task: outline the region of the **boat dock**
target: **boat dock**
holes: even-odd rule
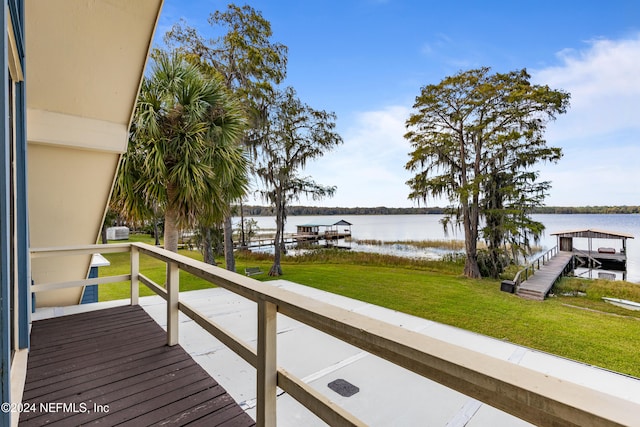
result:
[[[546,296],[559,278],[566,273],[567,269],[572,269],[571,263],[573,259],[573,253],[560,251],[552,255],[547,262],[544,262],[534,274],[530,276],[526,275],[526,280],[522,281],[517,287],[516,294],[524,298],[529,299],[542,301]]]
[[[324,241],[327,246],[345,249],[350,249],[350,246],[343,245],[339,245],[339,241],[351,237],[351,223],[344,220],[334,222],[297,225],[297,232],[283,235],[283,240],[286,245],[292,244],[317,243]],[[248,249],[274,246],[274,237],[256,238],[250,240],[244,247]],[[240,247],[239,242],[234,245]]]
[[[558,237],[558,245],[541,255],[517,273],[513,281],[503,281],[500,288],[505,291],[514,292],[523,298],[542,301],[560,277],[572,271],[577,267],[588,268],[589,272],[599,269],[623,271],[623,281],[626,276],[626,264],[627,260],[626,247],[626,240],[634,238],[631,234],[594,229],[575,230],[552,233]],[[593,239],[602,239],[608,242],[619,240],[623,244],[619,250],[613,247],[599,247],[595,251],[593,245]],[[589,249],[583,250],[574,247],[574,239],[587,239]],[[603,272],[601,277],[612,276],[615,280],[615,274]]]
[[[350,233],[337,233],[313,235],[292,233],[293,234],[285,234],[283,240],[285,245],[307,243],[316,243],[323,240],[328,242],[346,238],[351,236]],[[260,237],[251,239],[251,241],[247,243],[245,247],[248,249],[264,247],[274,246],[274,237]],[[240,242],[235,242],[236,248],[241,246]]]

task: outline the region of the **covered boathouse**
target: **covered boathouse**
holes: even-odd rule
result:
[[[572,252],[577,263],[577,267],[581,266],[592,269],[601,269],[619,271],[623,271],[623,279],[626,275],[627,257],[627,250],[626,239],[634,239],[634,236],[626,233],[595,229],[585,229],[581,230],[573,230],[551,233],[551,235],[557,236],[559,251]],[[574,244],[574,239],[586,239],[587,244],[587,248],[577,248]],[[594,239],[597,239],[604,244],[598,244],[594,245]],[[616,242],[620,242],[617,248]]]
[[[297,225],[296,235],[294,237],[299,239],[314,240],[336,240],[352,236],[351,235],[351,228],[352,224],[345,220],[341,220],[336,222],[330,222],[312,223]]]

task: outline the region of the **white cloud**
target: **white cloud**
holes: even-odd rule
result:
[[[553,181],[551,196],[547,201],[547,205],[640,205],[640,192],[637,187],[640,177],[640,168],[636,165],[640,155],[640,74],[637,69],[640,56],[640,34],[634,38],[616,41],[608,40],[597,40],[590,42],[587,48],[581,51],[566,50],[559,53],[560,65],[532,72],[534,81],[555,88],[561,88],[571,93],[571,106],[567,114],[561,116],[548,127],[547,140],[550,145],[562,147],[565,155],[559,164],[542,167],[542,178]]]
[[[640,156],[640,146],[633,146],[613,147],[603,146],[586,150],[578,148],[567,150],[565,157],[556,165],[543,166],[542,171],[543,179],[552,181],[551,196],[547,199],[546,204],[551,206],[620,205],[640,205],[640,192],[637,184],[640,180],[640,170],[637,166],[637,160]]]
[[[379,111],[358,112],[350,125],[341,131],[344,144],[307,167],[305,174],[311,175],[316,181],[325,185],[338,185],[336,196],[318,203],[327,206],[390,206],[397,207],[414,205],[407,198],[409,190],[405,183],[411,176],[404,168],[410,149],[408,142],[404,138],[405,128],[404,124],[410,113],[409,107],[391,106]]]
[[[597,40],[590,42],[588,48],[581,51],[565,50],[557,54],[561,61],[561,65],[532,72],[534,80],[538,83],[547,84],[552,88],[565,90],[571,93],[571,106],[567,114],[560,117],[550,128],[551,135],[560,140],[579,140],[588,136],[604,135],[625,130],[640,130],[640,74],[638,70],[638,58],[640,58],[640,34],[636,38],[616,41],[606,40]]]
[[[434,40],[429,42],[425,42],[422,46],[421,53],[428,56],[441,50],[451,44],[452,44],[453,40],[447,35],[443,33],[437,33]]]

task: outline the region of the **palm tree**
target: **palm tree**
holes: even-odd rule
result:
[[[226,213],[229,200],[237,200],[246,193],[248,186],[248,161],[238,142],[247,126],[241,108],[219,79],[203,76],[196,65],[190,64],[177,53],[154,51],[151,75],[143,81],[132,126],[128,151],[123,157],[114,193],[120,207],[128,215],[137,218],[149,218],[154,206],[164,211],[164,243],[166,250],[177,251],[179,228],[183,226],[193,226],[197,223],[211,225],[221,221]]]
[[[259,12],[249,5],[239,6],[230,3],[226,10],[212,12],[207,20],[219,37],[211,38],[203,36],[199,29],[190,26],[184,21],[175,24],[165,36],[165,41],[169,46],[176,45],[192,61],[198,62],[207,73],[216,74],[222,77],[226,87],[232,91],[241,99],[250,122],[250,128],[244,138],[245,148],[257,142],[252,140],[259,134],[259,129],[263,124],[266,103],[270,102],[274,95],[275,86],[286,77],[287,47],[271,40],[273,35],[271,25]],[[235,272],[235,262],[233,250],[231,215],[226,215],[224,222],[224,247],[226,268]],[[242,207],[239,213],[242,217]]]

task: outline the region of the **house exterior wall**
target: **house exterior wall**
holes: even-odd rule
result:
[[[31,247],[50,247],[95,244],[98,239],[121,156],[127,149],[129,127],[161,6],[162,0],[129,1],[119,0],[82,2],[74,0],[25,0],[28,33],[26,38],[28,91],[27,96],[27,134],[28,146],[29,216]],[[90,256],[75,257],[37,260],[31,265],[34,284],[87,279],[90,267]],[[37,294],[36,307],[79,304],[83,288],[74,288]]]
[[[94,244],[100,232],[104,210],[110,195],[111,185],[119,158],[119,154],[106,152],[30,143],[28,149],[30,224],[31,226],[31,247],[70,246],[81,244]],[[33,282],[39,284],[86,278],[91,260],[90,256],[34,259],[32,267]],[[79,287],[48,292],[37,293],[36,306],[57,306],[79,304],[83,288]]]
[[[3,36],[0,45],[0,117],[4,118],[0,127],[0,398],[3,403],[20,402],[29,343],[31,279],[46,282],[86,278],[89,271],[90,257],[81,257],[51,264],[44,262],[30,264],[29,247],[92,244],[97,241],[121,155],[126,150],[129,125],[163,0],[99,0],[84,2],[73,0],[2,0],[0,14]],[[72,290],[68,296],[63,292],[50,298],[50,304],[77,304],[80,298],[80,290]],[[0,426],[17,425],[18,414],[0,411]],[[42,297],[45,304],[49,296]]]
[[[12,402],[12,382],[11,374],[15,367],[15,361],[25,353],[29,343],[29,266],[26,185],[26,144],[24,120],[25,115],[24,48],[24,3],[20,0],[4,0],[0,14],[4,34],[0,57],[0,67],[2,75],[2,88],[0,92],[0,117],[2,117],[0,151],[0,311],[0,391],[2,402]],[[10,425],[11,413],[0,412],[0,425]]]

